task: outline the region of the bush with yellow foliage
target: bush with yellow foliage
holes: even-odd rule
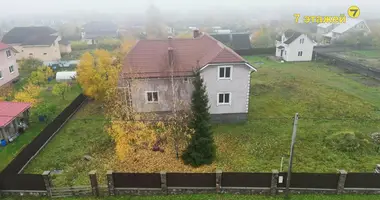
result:
[[[15,93],[14,100],[16,102],[27,102],[32,104],[32,107],[36,105],[39,101],[38,96],[40,95],[41,89],[40,87],[29,82],[26,86],[24,86],[22,90],[18,92]]]
[[[53,71],[50,67],[46,66],[41,66],[37,68],[37,70],[32,72],[29,78],[29,81],[34,84],[39,85],[46,83],[47,83],[49,77],[53,77],[54,76],[54,72]]]

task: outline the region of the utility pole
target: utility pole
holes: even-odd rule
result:
[[[296,133],[298,121],[298,113],[296,113],[294,118],[293,129],[291,145],[290,150],[290,156],[288,170],[287,176],[286,189],[285,194],[285,198],[288,198],[289,196],[289,192],[291,177],[292,168],[293,154],[295,142],[296,137]]]

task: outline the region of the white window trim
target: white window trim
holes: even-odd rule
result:
[[[231,65],[227,65],[229,66],[218,66],[217,76],[218,80],[232,80],[233,72],[233,66]],[[220,78],[220,68],[227,68],[225,67],[230,67],[231,71],[230,69],[230,77],[228,78]]]
[[[159,96],[159,92],[157,91],[145,91],[145,99],[146,103],[151,104],[155,104],[159,103],[160,99]],[[148,95],[146,94],[151,93],[155,93],[153,92],[157,92],[157,101],[148,101]],[[153,99],[153,94],[152,97]]]
[[[11,50],[7,50],[6,51],[6,55],[8,51],[9,51],[10,55],[11,56],[7,56],[7,58],[11,58],[12,57],[12,53]]]
[[[14,66],[14,65],[12,65],[8,67],[9,70],[12,75],[15,71]],[[13,69],[13,71],[11,73],[10,68],[11,66]]]
[[[231,105],[232,99],[232,93],[230,92],[218,92],[217,95],[217,106],[224,105]],[[229,103],[219,103],[219,95],[222,94],[229,94]]]

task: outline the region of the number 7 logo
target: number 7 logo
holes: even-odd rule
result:
[[[351,18],[355,18],[359,17],[360,13],[360,9],[356,6],[351,6],[348,10],[348,14]]]

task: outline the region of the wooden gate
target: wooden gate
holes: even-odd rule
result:
[[[92,194],[92,190],[91,186],[73,186],[71,187],[52,187],[51,190],[51,197],[56,198],[62,197],[81,196],[91,196]]]

